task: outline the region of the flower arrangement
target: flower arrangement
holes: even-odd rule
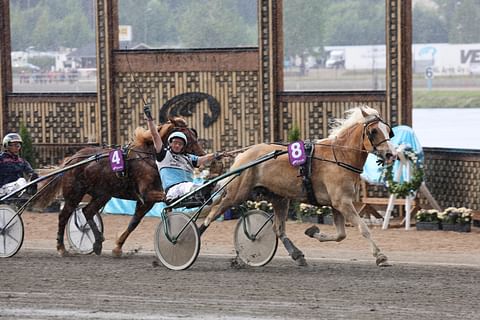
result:
[[[260,210],[264,211],[268,213],[273,213],[273,208],[272,204],[264,200],[260,201],[253,201],[249,200],[246,202],[246,206],[248,210]]]
[[[417,212],[415,217],[417,222],[434,222],[438,223],[440,220],[438,216],[439,216],[439,211],[434,209],[422,209]]]
[[[331,207],[327,206],[317,207],[309,204],[301,203],[299,206],[299,213],[303,216],[325,215],[331,214],[333,212],[332,211]]]
[[[472,220],[472,210],[464,207],[459,208],[453,207],[449,207],[442,212],[438,214],[438,218],[442,221],[442,224],[470,224]]]
[[[393,176],[393,163],[385,167],[383,173],[387,188],[388,192],[397,196],[402,197],[412,195],[418,190],[420,186],[423,181],[424,175],[424,171],[423,166],[416,153],[411,148],[407,148],[402,152],[406,159],[412,163],[412,173],[410,181],[406,181],[400,182],[394,181]]]

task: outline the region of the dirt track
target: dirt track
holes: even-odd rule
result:
[[[342,243],[320,243],[301,234],[308,225],[288,222],[287,230],[293,240],[306,254],[309,264],[306,268],[297,267],[286,255],[284,249],[279,247],[277,257],[264,268],[232,268],[230,262],[233,256],[232,231],[235,221],[217,222],[205,233],[199,258],[189,270],[178,272],[171,271],[158,264],[153,253],[153,231],[158,220],[147,217],[126,245],[125,258],[113,258],[110,253],[114,239],[127,224],[129,216],[104,216],[107,239],[103,256],[72,256],[64,258],[57,257],[54,251],[57,214],[27,214],[23,216],[25,224],[25,242],[19,253],[12,258],[0,260],[0,319],[219,319],[419,319],[480,319],[476,306],[480,300],[480,230],[474,228],[472,233],[464,234],[449,232],[421,232],[398,229],[385,230],[373,229],[372,234],[394,265],[388,268],[377,268],[365,242],[352,227],[347,230],[348,238]],[[332,226],[321,226],[327,231],[334,231]]]

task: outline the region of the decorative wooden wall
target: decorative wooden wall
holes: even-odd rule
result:
[[[39,158],[37,162],[42,165],[55,164],[73,151],[90,144],[97,144],[101,140],[99,135],[100,129],[99,113],[96,94],[78,94],[74,96],[70,94],[51,94],[47,96],[40,94],[35,95],[11,94],[9,98],[7,125],[10,131],[18,131],[21,123],[27,126]]]
[[[279,104],[281,108],[279,114],[280,140],[287,141],[288,133],[295,125],[300,129],[301,139],[319,139],[326,138],[329,133],[329,121],[338,118],[344,118],[347,110],[356,106],[367,105],[378,110],[382,116],[386,119],[385,115],[388,114],[385,102],[385,95],[380,92],[376,93],[372,92],[352,93],[348,95],[337,94],[333,93],[308,93],[302,92],[296,93],[290,92],[279,96]]]
[[[445,208],[450,206],[459,207],[466,207],[475,210],[480,210],[480,150],[449,149],[437,148],[424,148],[425,158],[426,175],[425,179],[427,186],[441,206]]]
[[[229,150],[261,142],[263,134],[262,110],[259,105],[258,49],[242,49],[240,50],[184,50],[125,52],[120,51],[115,54],[115,68],[116,72],[115,95],[117,110],[117,140],[122,143],[130,140],[137,125],[146,127],[143,114],[143,100],[153,105],[153,117],[158,120],[160,116],[160,108],[169,101],[181,95],[186,97],[171,108],[180,106],[191,108],[192,114],[183,116],[193,128],[197,130],[200,137],[206,141],[207,150]],[[220,108],[218,112],[211,110],[207,100],[194,98],[198,94],[209,96],[217,102]],[[205,119],[216,119],[213,123],[205,124]]]

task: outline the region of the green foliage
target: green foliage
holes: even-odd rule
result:
[[[133,44],[144,42],[154,47],[221,47],[258,46],[257,0],[119,0],[119,24],[132,26]],[[376,0],[283,0],[284,11],[283,22],[285,56],[322,55],[321,48],[326,45],[372,45],[385,43],[385,2]],[[57,50],[61,47],[80,48],[94,41],[95,37],[94,22],[95,1],[63,0],[32,0],[26,1],[10,0],[10,15],[13,51],[20,51],[32,46],[38,51]],[[480,10],[479,0],[432,0],[427,2],[418,2],[413,9],[413,34],[414,42],[433,43],[445,42],[454,43],[480,43],[480,34],[476,28]]]
[[[333,2],[326,8],[326,16],[329,18],[325,21],[324,34],[324,42],[328,45],[376,45],[385,43],[385,5],[384,1],[366,0],[361,1],[343,1]]]
[[[256,29],[252,29],[253,26],[248,26],[238,14],[231,9],[235,7],[235,0],[211,0],[209,1],[199,1],[191,3],[185,7],[183,12],[180,16],[178,28],[180,42],[187,47],[209,47],[248,46],[257,45],[256,36]]]
[[[230,0],[189,0],[183,1],[161,0],[140,1],[132,0],[124,0],[119,2],[119,20],[121,25],[132,25],[133,43],[143,42],[152,47],[163,47],[200,48],[223,47],[258,46],[257,33],[256,0],[246,0],[242,1]]]
[[[439,222],[439,218],[438,217],[439,213],[437,210],[433,209],[422,209],[417,212],[415,217],[417,222]]]
[[[472,221],[472,215],[473,213],[471,209],[464,207],[459,208],[453,207],[448,207],[450,208],[446,208],[443,212],[438,213],[438,217],[442,222],[444,224],[470,224]]]
[[[288,142],[294,142],[300,140],[301,136],[300,135],[300,130],[297,124],[294,124],[292,128],[288,131],[288,135],[287,138]]]
[[[330,1],[322,0],[292,0],[288,1],[284,1],[284,23],[285,55],[289,56],[309,54],[315,54],[315,48],[320,47],[324,45],[323,37],[324,21],[326,20],[325,9]]]
[[[393,177],[393,171],[394,163],[391,164],[384,167],[383,172],[388,192],[397,196],[398,197],[404,197],[414,195],[419,188],[424,179],[424,172],[423,165],[419,159],[417,154],[413,150],[409,149],[404,149],[403,154],[407,161],[411,162],[411,177],[410,181],[406,181],[400,182],[395,181]]]
[[[480,15],[480,2],[477,0],[464,0],[460,1],[444,0],[436,0],[432,1],[437,5],[427,7],[431,12],[442,20],[442,24],[429,30],[434,34],[437,32],[436,28],[445,26],[448,37],[448,43],[475,43],[480,42],[480,34],[478,31],[477,22]],[[414,38],[415,36],[417,21],[413,20],[414,30]],[[429,42],[435,42],[430,37]]]
[[[12,51],[22,51],[29,47],[33,47],[38,51],[58,50],[60,47],[79,48],[84,46],[94,41],[95,37],[93,9],[93,2],[85,2],[74,0],[50,0],[34,1],[32,0],[26,5],[20,1],[11,1],[10,13],[12,40]]]
[[[413,39],[413,43],[444,43],[448,42],[448,33],[447,28],[446,21],[440,17],[436,11],[418,4],[413,8],[412,18],[414,26]]]
[[[33,144],[31,136],[26,126],[22,123],[21,122],[19,133],[21,137],[23,142],[22,145],[21,153],[22,157],[30,163],[33,168],[36,168],[36,158],[35,153],[33,148]]]

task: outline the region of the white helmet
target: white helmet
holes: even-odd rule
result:
[[[9,143],[14,142],[18,142],[23,143],[22,139],[20,135],[16,133],[8,133],[3,139],[3,144],[4,148],[7,148]]]
[[[188,140],[187,139],[186,135],[184,133],[180,132],[176,131],[178,132],[173,132],[168,138],[168,143],[172,143],[170,142],[175,138],[182,139],[184,141],[184,145],[186,145]]]

